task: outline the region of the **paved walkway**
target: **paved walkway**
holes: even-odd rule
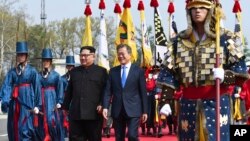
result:
[[[7,119],[7,114],[1,114],[0,112],[0,119]]]

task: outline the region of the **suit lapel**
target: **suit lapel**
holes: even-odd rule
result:
[[[121,65],[120,65],[117,71],[118,75],[116,76],[120,76],[118,78],[118,83],[119,83],[121,88],[122,88],[121,75]]]

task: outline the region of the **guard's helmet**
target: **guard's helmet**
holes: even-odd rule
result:
[[[188,0],[187,3],[187,9],[196,8],[203,7],[209,9],[211,9],[213,7],[214,3],[214,1],[212,0]]]
[[[216,22],[215,13],[215,5],[214,0],[187,0],[186,9],[188,26],[187,29],[181,32],[180,35],[181,38],[189,38],[191,33],[192,33],[193,27],[193,22],[191,18],[191,14],[190,10],[193,8],[199,8],[203,7],[209,10],[208,14],[206,18],[204,26],[205,32],[207,35],[208,36],[212,38],[215,38],[215,26]],[[220,12],[222,12],[221,10]]]
[[[74,67],[75,63],[74,56],[66,56],[66,65],[73,65]]]
[[[16,51],[17,55],[19,53],[27,53],[28,55],[28,46],[27,42],[23,41],[19,42],[17,42],[16,45]]]
[[[44,48],[42,51],[42,59],[53,59],[52,53],[51,49],[47,48]]]

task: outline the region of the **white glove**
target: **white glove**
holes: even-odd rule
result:
[[[155,99],[158,99],[159,97],[159,95],[157,93],[155,96]]]
[[[153,74],[153,78],[155,81],[158,77],[158,75],[156,73],[154,76]]]
[[[33,110],[35,114],[38,114],[39,112],[38,106],[37,108],[36,106]]]
[[[59,103],[57,104],[56,105],[57,110],[58,109],[61,108],[61,104]]]
[[[153,75],[154,74],[149,73],[151,74],[148,74],[148,78],[151,79],[152,79]]]
[[[221,81],[222,83],[224,80],[224,74],[225,72],[223,68],[213,68],[214,77],[213,75],[214,79],[215,79],[219,78]]]
[[[235,98],[239,98],[241,96],[237,93],[235,94],[234,95]]]

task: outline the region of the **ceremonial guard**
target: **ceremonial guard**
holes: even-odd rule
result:
[[[235,96],[239,98],[238,102],[239,100],[239,105],[242,105],[241,101],[242,103],[242,100],[244,104],[245,103],[245,110],[246,110],[245,114],[243,110],[242,110],[243,112],[241,112],[241,116],[244,120],[245,117],[247,121],[247,123],[245,124],[250,125],[250,79],[249,79],[243,83],[242,90],[240,93],[240,95],[237,95]],[[244,107],[240,106],[238,106],[234,108],[244,109]],[[248,71],[248,74],[250,74],[250,68]],[[243,108],[240,108],[241,107]]]
[[[215,5],[218,13],[221,8],[218,8],[218,3],[215,4],[215,0],[188,0],[186,7],[188,25],[187,29],[178,34],[175,40],[169,44],[164,60],[164,68],[162,68],[157,81],[158,85],[166,86],[165,92],[174,93],[174,90],[181,91],[182,95],[180,99],[180,104],[178,137],[181,140],[193,140],[212,141],[216,140],[216,132],[215,127],[220,127],[220,132],[219,132],[221,140],[228,141],[230,136],[229,128],[231,116],[230,101],[230,95],[233,91],[233,87],[238,80],[247,78],[246,66],[243,54],[241,40],[238,36],[225,29],[216,29],[215,24],[221,22],[216,20],[215,7]],[[219,126],[216,126],[216,92],[215,79],[220,80],[220,109],[220,119],[218,119],[220,122]],[[215,67],[216,57],[218,57],[222,65],[222,68]],[[219,55],[217,55],[216,48],[217,44],[221,51]],[[216,40],[216,33],[220,32],[218,37]],[[219,44],[215,43],[219,40]]]
[[[66,56],[66,68],[67,70],[66,75],[65,73],[62,77],[63,86],[64,94],[64,97],[67,89],[68,83],[70,80],[70,72],[75,66],[75,61],[74,56]],[[66,137],[68,136],[69,130],[69,122],[67,113],[60,111],[61,123],[63,126],[63,133],[65,136]]]
[[[2,86],[0,94],[2,97],[2,112],[8,112],[8,124],[7,122],[8,137],[9,141],[17,141],[36,140],[34,127],[33,120],[35,114],[39,114],[39,110],[41,106],[41,94],[40,88],[39,75],[35,68],[31,66],[27,63],[28,59],[28,46],[27,42],[22,41],[16,43],[16,66],[9,71],[6,76]]]
[[[246,112],[246,106],[245,99],[246,95],[245,94],[247,93],[242,92],[242,88],[239,86],[235,86],[234,91],[232,96],[233,102],[233,120],[234,120],[233,124],[237,124],[241,125],[242,124],[246,124],[247,120],[247,119],[244,115]]]
[[[151,131],[150,133],[151,128],[155,129],[154,128],[154,123],[155,105],[154,100],[155,102],[154,96],[155,82],[156,82],[154,78],[153,80],[153,74],[152,70],[153,71],[152,67],[147,67],[149,68],[145,68],[145,72],[146,86],[147,93],[148,105],[148,118],[147,122],[143,123],[141,123],[140,128],[141,126],[142,134],[143,135],[145,135],[146,134],[146,130],[147,128],[147,133],[148,136],[153,135]],[[156,130],[154,130],[154,133],[156,133]]]
[[[40,80],[42,87],[41,86],[42,94],[42,111],[44,115],[43,114],[42,121],[43,121],[42,125],[40,125],[41,129],[40,133],[44,141],[52,140],[55,141],[60,141],[64,140],[64,136],[62,132],[62,124],[61,126],[59,111],[63,102],[63,95],[64,93],[63,88],[63,84],[61,78],[61,77],[52,67],[52,60],[53,58],[51,49],[45,47],[42,51],[42,71],[40,74]]]

